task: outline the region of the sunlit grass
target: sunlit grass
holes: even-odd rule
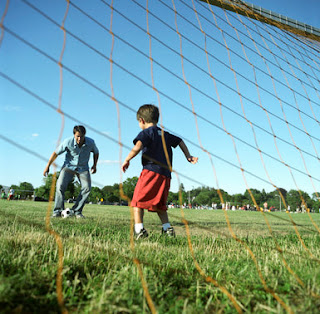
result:
[[[137,268],[132,259],[137,258],[140,262],[152,301],[159,313],[170,313],[237,312],[232,303],[222,291],[199,274],[191,254],[180,209],[170,209],[169,216],[177,234],[175,239],[161,237],[161,226],[156,215],[145,213],[145,226],[150,234],[149,238],[135,243],[133,252],[130,243],[130,211],[129,207],[86,205],[84,212],[86,220],[68,219],[50,219],[51,226],[61,237],[63,242],[64,262],[62,288],[67,311],[88,313],[125,312],[135,313],[150,312],[143,291]],[[258,275],[259,268],[269,290],[273,291],[295,312],[316,313],[320,307],[320,248],[320,235],[311,222],[307,214],[292,215],[307,251],[299,239],[286,213],[266,213],[266,218],[260,212],[227,212],[232,230],[228,227],[223,211],[187,210],[183,211],[190,229],[191,243],[195,258],[205,275],[211,277],[234,296],[243,311],[256,312],[286,312],[283,308],[264,287]],[[48,203],[0,201],[0,257],[0,307],[5,312],[60,312],[56,292],[56,279],[58,255],[58,248],[54,238],[46,231],[45,224]],[[320,214],[311,214],[314,221],[320,226]],[[265,219],[270,223],[272,235],[267,227]],[[239,241],[231,237],[231,230]],[[277,250],[276,241],[282,251]],[[253,253],[257,266],[249,251]]]

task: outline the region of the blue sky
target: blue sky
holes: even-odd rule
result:
[[[115,1],[112,28],[114,35],[112,83],[115,97],[119,103],[120,127],[119,131],[117,106],[112,99],[110,63],[109,59],[112,47],[110,1],[73,1],[65,20],[66,36],[65,49],[62,57],[63,71],[61,109],[65,114],[62,138],[71,136],[74,124],[87,125],[87,135],[95,140],[100,150],[100,158],[97,174],[92,176],[93,184],[101,187],[114,184],[129,177],[138,176],[141,170],[140,156],[136,158],[123,176],[120,172],[120,165],[132,146],[132,140],[140,130],[134,114],[141,104],[153,103],[161,107],[163,127],[184,138],[192,154],[199,157],[198,165],[188,164],[179,148],[174,153],[174,169],[181,174],[179,178],[187,190],[202,185],[223,189],[231,193],[244,193],[246,187],[269,190],[275,190],[270,182],[287,190],[299,188],[310,193],[320,190],[319,139],[318,135],[320,65],[318,52],[276,29],[238,17],[232,13],[227,13],[230,25],[221,9],[212,6],[216,21],[205,3],[194,2],[206,39],[201,31],[191,1],[174,1],[178,13],[176,25],[172,1],[149,1],[149,30],[151,36],[152,69],[151,73],[149,37],[147,33],[146,1]],[[37,187],[43,184],[42,174],[48,158],[56,147],[62,125],[61,114],[57,112],[61,84],[59,62],[65,35],[60,27],[66,12],[66,1],[28,1],[37,11],[23,1],[11,0],[4,21],[5,30],[0,49],[0,184],[8,186],[26,181]],[[300,1],[256,1],[250,2],[308,24],[320,28],[320,1],[308,1],[308,5]],[[173,175],[172,191],[178,191],[178,179]],[[120,162],[119,133],[124,146]],[[231,64],[235,72],[230,69],[230,61],[224,41],[230,49]],[[5,1],[0,2],[0,16],[4,13]],[[152,75],[158,94],[152,89]],[[56,162],[60,165],[64,162],[61,155]],[[192,113],[193,107],[197,115],[197,121]],[[182,67],[180,47],[184,58]],[[182,37],[180,44],[177,28]],[[208,52],[209,71],[205,48]],[[239,167],[244,169],[245,179]],[[237,93],[237,84],[242,96]],[[212,162],[206,151],[211,153]],[[247,60],[255,66],[254,70]]]

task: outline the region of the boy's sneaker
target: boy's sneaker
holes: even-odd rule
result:
[[[136,240],[140,240],[139,239],[148,237],[148,231],[147,233],[146,229],[143,228],[139,233],[135,233],[136,235]]]
[[[169,227],[166,231],[163,229],[162,230],[162,235],[165,235],[169,237],[173,237],[177,236],[175,234],[174,228],[173,227]]]
[[[55,211],[57,212],[53,212],[52,217],[53,218],[61,218],[61,212]]]
[[[85,219],[85,216],[81,213],[76,213],[75,216],[77,219]]]

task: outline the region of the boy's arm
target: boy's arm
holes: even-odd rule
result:
[[[58,155],[57,156],[56,152],[53,152],[49,159],[49,160],[46,167],[45,168],[44,172],[43,173],[44,176],[47,176],[49,172],[51,164],[54,162]]]
[[[123,164],[122,165],[122,171],[125,172],[129,166],[130,164],[130,160],[134,158],[137,154],[138,155],[141,150],[142,150],[143,146],[142,142],[139,140],[138,140],[135,145],[130,152],[126,158]]]
[[[198,159],[198,157],[191,156],[187,147],[183,140],[181,140],[181,142],[179,144],[180,149],[181,149],[185,156],[188,161],[193,164],[197,163]]]

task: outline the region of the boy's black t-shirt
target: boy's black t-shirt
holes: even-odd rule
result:
[[[143,143],[142,158],[142,162],[143,168],[166,176],[171,178],[171,175],[163,147],[162,136],[162,132],[160,128],[156,126],[153,126],[141,131],[133,141],[134,145],[139,140]],[[166,145],[171,166],[172,166],[172,147],[174,148],[178,146],[182,139],[168,132],[164,131],[164,137]]]

